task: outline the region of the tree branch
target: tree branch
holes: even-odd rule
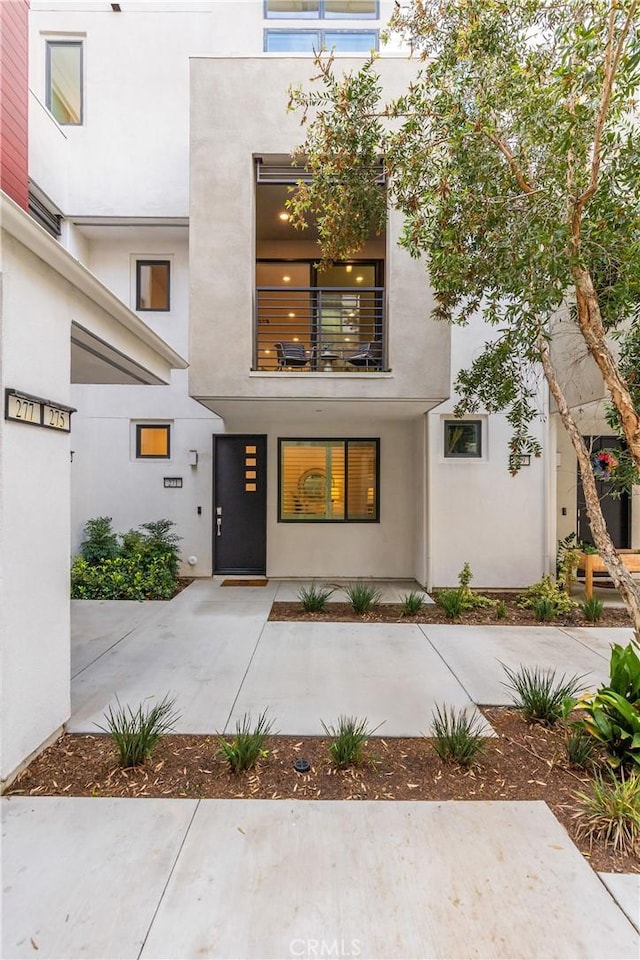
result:
[[[609,107],[618,65],[624,48],[624,44],[630,29],[639,0],[633,0],[630,7],[619,37],[614,50],[615,12],[615,0],[612,0],[609,13],[609,18],[607,42],[605,50],[605,74],[594,134],[593,151],[589,184],[576,202],[574,214],[574,222],[577,216],[579,222],[581,211],[597,189],[601,158],[601,149],[602,135],[607,114]]]
[[[509,147],[496,135],[483,128],[482,132],[497,148],[505,157],[521,188],[525,194],[529,195],[534,193],[536,189],[534,185],[527,180],[523,171]]]

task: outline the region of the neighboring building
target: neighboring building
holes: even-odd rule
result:
[[[0,787],[14,776],[21,764],[60,729],[70,714],[69,544],[70,540],[71,462],[76,437],[72,382],[167,384],[172,369],[185,369],[186,362],[130,310],[27,212],[30,203],[27,161],[27,3],[18,0],[0,4],[3,52],[0,68],[2,99],[0,142],[2,158],[0,205],[2,263],[0,293],[0,376],[5,416],[0,421],[0,610],[2,755],[0,759]]]

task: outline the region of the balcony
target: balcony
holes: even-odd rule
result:
[[[252,370],[259,371],[309,373],[368,373],[388,370],[387,356],[384,287],[299,287],[261,286],[256,288]]]

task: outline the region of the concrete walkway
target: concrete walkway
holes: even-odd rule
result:
[[[137,800],[15,797],[3,798],[3,958],[259,958],[640,957],[640,877],[594,874],[544,803],[485,803]],[[262,588],[223,588],[214,580],[196,582],[170,603],[136,604],[84,602],[73,603],[72,730],[93,731],[114,696],[136,707],[142,698],[174,693],[182,716],[178,730],[209,733],[231,729],[244,712],[268,709],[281,733],[321,733],[320,719],[331,722],[344,712],[384,723],[384,736],[419,735],[427,729],[433,704],[509,703],[499,660],[514,667],[524,663],[584,674],[588,686],[607,676],[609,643],[627,641],[630,630],[437,626],[408,624],[268,623],[271,600],[296,598],[297,585],[273,582]],[[391,600],[407,588],[388,583],[384,595]]]

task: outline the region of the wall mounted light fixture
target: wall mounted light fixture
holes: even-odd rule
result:
[[[190,449],[188,453],[188,462],[190,466],[196,467],[198,464],[198,451],[194,449]]]

